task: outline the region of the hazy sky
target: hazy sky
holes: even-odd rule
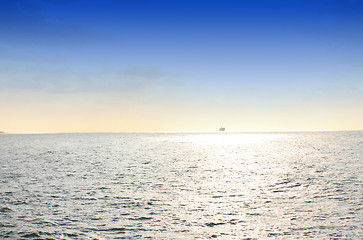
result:
[[[40,132],[204,131],[216,130],[223,125],[228,130],[354,130],[363,129],[363,1],[355,0],[164,0],[0,0],[0,131],[19,133]]]

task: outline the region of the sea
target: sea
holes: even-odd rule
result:
[[[284,132],[250,133],[228,132],[190,133],[117,133],[31,134],[0,134],[0,239],[363,239],[363,131]]]

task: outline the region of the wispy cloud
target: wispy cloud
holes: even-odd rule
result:
[[[105,68],[100,68],[91,70],[87,69],[74,68],[63,65],[59,66],[53,65],[49,66],[42,63],[32,63],[26,62],[22,64],[13,64],[8,62],[0,67],[0,87],[2,90],[11,89],[30,90],[48,92],[131,92],[156,89],[158,88],[171,87],[182,84],[181,79],[183,75],[179,73],[170,72],[156,67],[134,66],[129,66],[117,69]]]

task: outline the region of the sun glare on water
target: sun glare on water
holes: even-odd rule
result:
[[[196,144],[209,145],[227,145],[250,144],[255,144],[260,143],[266,141],[278,139],[286,136],[282,134],[266,133],[235,133],[229,134],[221,133],[223,134],[216,133],[211,134],[196,134],[183,136],[182,139],[183,141],[192,143]]]

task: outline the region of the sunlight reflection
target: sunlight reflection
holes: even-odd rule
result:
[[[268,133],[237,133],[227,134],[223,133],[221,134],[215,133],[217,134],[199,134],[187,135],[183,136],[182,141],[189,142],[194,144],[211,145],[228,145],[245,144],[249,144],[260,143],[267,140],[272,140],[280,138],[287,136],[282,134]]]

